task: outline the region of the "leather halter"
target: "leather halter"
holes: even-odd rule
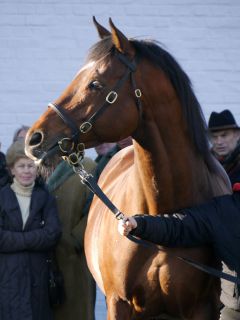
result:
[[[65,154],[75,159],[79,154],[84,152],[84,144],[78,143],[80,135],[88,132],[92,129],[93,125],[96,120],[104,111],[107,107],[111,105],[117,100],[118,96],[118,92],[130,75],[131,84],[133,88],[136,99],[136,105],[141,119],[142,111],[142,103],[140,98],[142,94],[140,89],[136,87],[136,84],[133,73],[136,71],[136,59],[133,59],[133,61],[128,60],[124,55],[117,51],[117,57],[127,68],[125,73],[119,80],[109,93],[108,93],[102,106],[99,107],[86,121],[81,124],[79,128],[76,124],[66,112],[64,108],[59,105],[49,103],[48,107],[57,113],[57,114],[71,130],[71,137],[66,137],[57,142],[57,144],[52,147],[50,151],[58,145],[61,151]],[[71,143],[70,150],[65,150],[63,146],[65,142]],[[75,150],[77,152],[72,152]]]

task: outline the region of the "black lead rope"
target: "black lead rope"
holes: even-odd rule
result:
[[[118,220],[124,219],[124,214],[115,206],[98,185],[92,175],[87,173],[81,165],[73,167],[74,171],[80,176],[82,183],[86,185],[104,204],[108,207]],[[179,256],[176,256],[177,258],[194,267],[198,269],[215,277],[224,279],[230,282],[240,285],[240,280],[239,278],[223,272],[219,270],[200,263],[193,260],[192,259]],[[126,237],[130,240],[145,247],[158,249],[156,250],[161,251],[165,251],[161,247],[151,242],[144,240],[138,238],[132,235],[128,234]]]

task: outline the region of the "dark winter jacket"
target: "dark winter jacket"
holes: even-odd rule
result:
[[[1,188],[5,185],[7,185],[5,184],[11,181],[11,179],[9,173],[6,167],[6,163],[5,156],[1,151],[0,154],[0,188]]]
[[[49,193],[44,186],[35,183],[31,197],[30,208],[30,213],[24,229],[19,205],[15,194],[8,183],[0,191],[0,297],[0,320],[48,320],[52,319],[52,313],[50,309],[48,297],[48,282],[47,261],[48,252],[57,242],[61,234],[61,230],[57,212],[55,200]]]
[[[240,278],[240,192],[236,192],[232,195],[226,195],[215,198],[210,202],[206,204],[192,208],[182,210],[182,212],[173,216],[164,217],[160,216],[156,217],[148,216],[136,216],[137,226],[131,233],[143,239],[148,240],[154,243],[172,247],[177,246],[191,247],[209,244],[212,246],[216,254],[226,265],[229,270],[226,272],[235,273]],[[234,284],[222,281],[222,291],[221,300],[226,306],[240,311],[240,300],[238,294],[238,290],[234,290]]]

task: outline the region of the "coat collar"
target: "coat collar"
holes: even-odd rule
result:
[[[55,169],[52,174],[49,178],[47,182],[48,188],[49,191],[51,192],[55,190],[66,180],[72,175],[74,174],[74,172],[72,168],[64,161],[61,161]]]

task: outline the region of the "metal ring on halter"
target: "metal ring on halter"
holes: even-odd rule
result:
[[[113,104],[116,100],[118,96],[117,92],[113,91],[110,91],[106,97],[106,101],[111,104]]]
[[[87,121],[83,123],[82,123],[79,128],[80,132],[82,133],[86,133],[91,130],[92,126],[93,125],[89,122]]]
[[[142,94],[140,89],[136,89],[135,91],[135,95],[138,99],[139,98],[143,95]]]
[[[81,153],[84,153],[85,148],[85,144],[83,143],[79,143],[77,146],[77,151]]]
[[[71,138],[66,138],[68,137],[64,138],[58,141],[58,144],[60,149],[63,153],[67,153],[72,151],[74,148],[74,143]],[[63,146],[64,140],[70,142],[71,142],[71,146],[70,149],[66,150],[63,148]]]
[[[71,165],[73,165],[73,166],[78,164],[79,163],[79,159],[80,157],[78,153],[71,153],[67,158],[68,163]]]

